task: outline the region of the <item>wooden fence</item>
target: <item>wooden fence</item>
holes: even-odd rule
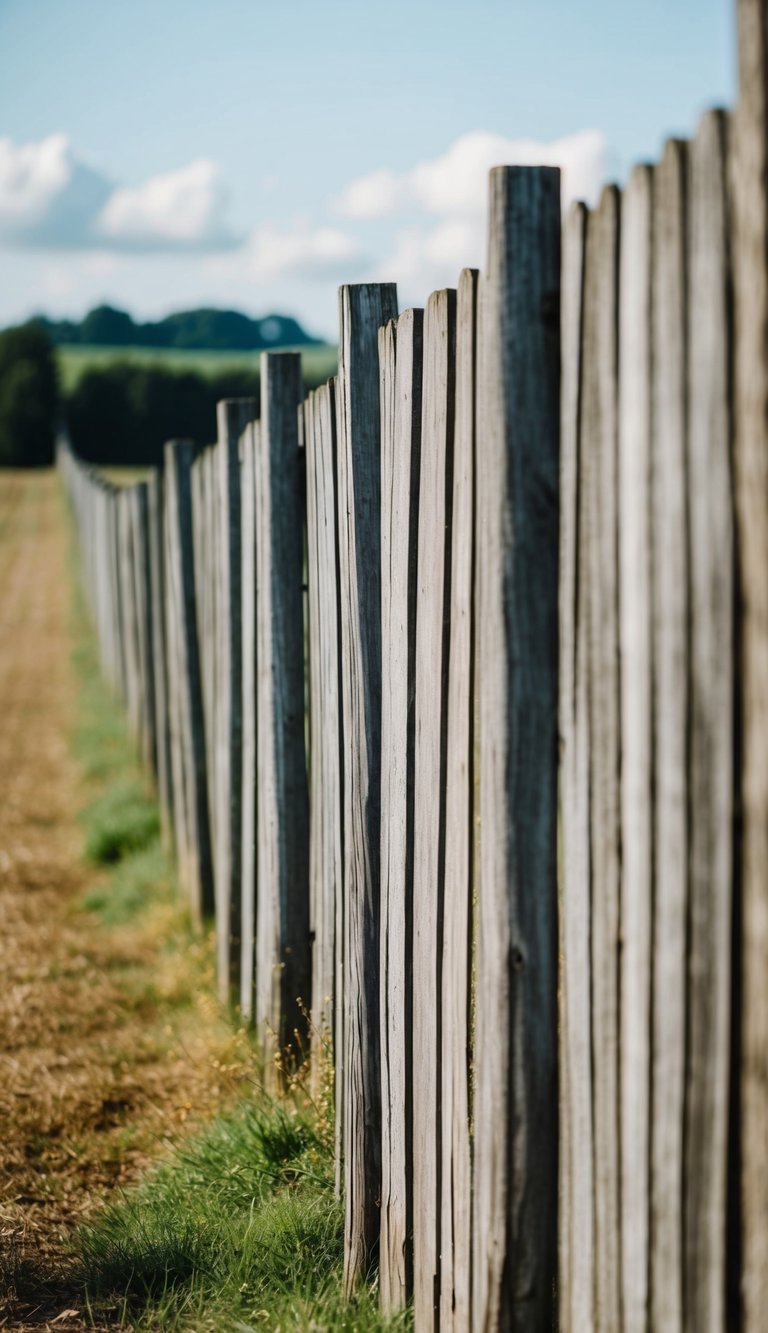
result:
[[[303,402],[298,355],[264,354],[260,422],[249,400],[221,404],[215,447],[170,442],[161,473],[121,491],[60,446],[59,456],[81,535],[84,573],[108,678],[122,694],[145,763],[155,771],[166,830],[194,916],[216,913],[220,998],[239,1003],[261,1038],[270,1085],[308,1006],[314,1056],[330,1041],[335,1066],[339,1188],[344,1198],[347,1289],[378,1264],[381,1307],[391,1313],[413,1297],[416,1328],[757,1333],[768,1306],[768,38],[765,0],[739,4],[742,93],[736,115],[706,114],[692,142],[670,141],[658,165],[637,167],[623,193],[609,186],[593,211],[577,204],[562,221],[557,170],[502,167],[491,173],[487,267],[399,316],[393,285],[341,288],[339,375]]]

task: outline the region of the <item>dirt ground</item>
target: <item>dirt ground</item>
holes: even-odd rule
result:
[[[0,1276],[0,1328],[72,1330],[91,1326],[68,1278],[66,1244],[74,1226],[118,1186],[128,1183],[166,1142],[185,1130],[187,1122],[210,1113],[241,1075],[231,1033],[203,985],[194,1015],[182,1020],[171,1002],[175,988],[200,974],[200,956],[169,958],[156,931],[107,928],[77,905],[92,873],[82,864],[82,833],[76,818],[84,799],[83,780],[69,751],[76,686],[70,666],[71,634],[67,534],[63,503],[55,474],[0,471]]]

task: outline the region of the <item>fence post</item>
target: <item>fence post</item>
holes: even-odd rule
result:
[[[594,218],[578,203],[567,214],[563,232],[561,335],[562,342],[559,620],[560,632],[559,721],[562,749],[560,786],[562,837],[562,886],[560,923],[562,1013],[560,1047],[560,1214],[559,1315],[563,1333],[575,1333],[594,1324],[594,1260],[590,917],[590,857],[588,641],[587,524],[589,421],[582,420],[587,398],[585,361],[597,359],[586,320],[587,288],[586,253],[594,254]],[[591,309],[594,316],[594,272]]]
[[[382,1139],[382,1179],[379,1278],[381,1308],[387,1315],[406,1303],[413,1285],[411,1256],[413,1155],[412,1150],[412,957],[414,803],[414,717],[416,602],[416,572],[422,397],[423,311],[408,310],[379,330],[381,430],[382,710],[381,759],[381,935],[380,944]]]
[[[729,304],[730,279],[726,184],[725,117],[714,111],[703,118],[690,149],[688,346],[690,573],[690,857],[689,861],[687,1078],[684,1135],[686,1171],[683,1232],[686,1246],[685,1311],[687,1327],[725,1329],[727,1176],[729,1119],[733,841],[734,555],[732,505]]]
[[[378,328],[397,314],[394,284],[343,286],[339,293],[340,313],[339,372],[337,386],[339,548],[344,758],[344,883],[345,907],[344,1085],[341,1109],[345,1212],[345,1285],[349,1291],[375,1254],[379,1238],[381,1171],[381,1122],[379,1033],[380,717],[381,700],[380,483],[380,444]]]
[[[160,800],[163,840],[166,850],[170,850],[172,843],[173,797],[170,744],[168,666],[166,628],[166,581],[164,527],[164,477],[162,468],[156,468],[148,480],[148,513],[150,573],[152,608],[152,640],[153,674],[155,686],[157,779]]]
[[[734,367],[735,431],[734,454],[736,485],[740,611],[740,679],[741,801],[742,817],[737,916],[742,1011],[740,1016],[741,1068],[734,1113],[740,1121],[740,1160],[734,1159],[741,1176],[741,1221],[743,1228],[743,1262],[741,1280],[745,1333],[755,1333],[763,1326],[768,1302],[768,1165],[765,1142],[768,1107],[768,837],[768,513],[768,163],[768,5],[765,0],[738,0],[739,97],[733,128],[732,194],[734,225],[735,363]]]
[[[439,1056],[442,1039],[442,936],[445,863],[445,807],[449,612],[451,592],[451,528],[455,383],[456,291],[435,291],[428,299],[424,319],[424,357],[418,529],[415,695],[415,816],[413,885],[413,1215],[414,1313],[417,1328],[427,1328],[436,1323],[440,1288],[440,1139]]]
[[[191,477],[193,445],[186,441],[172,441],[165,446],[165,472],[168,635],[172,649],[169,664],[174,696],[172,717],[175,724],[174,809],[177,816],[177,845],[180,855],[182,879],[189,896],[192,914],[198,920],[213,909],[213,877],[205,755],[205,747],[194,575],[194,543],[192,519]]]
[[[240,1003],[243,1019],[252,1020],[254,1013],[256,908],[257,886],[257,751],[256,554],[256,455],[261,427],[257,420],[247,426],[244,434],[241,466],[242,626],[242,803]]]
[[[214,868],[217,932],[218,993],[224,1004],[238,996],[241,944],[242,750],[241,503],[239,439],[247,423],[256,417],[256,402],[251,398],[223,400],[217,404],[217,492],[219,544],[216,563],[219,577],[215,642],[218,659],[216,698],[214,791],[213,798],[215,838]]]
[[[297,409],[302,396],[301,359],[297,353],[263,353],[261,359],[261,424],[256,451],[257,691],[258,738],[257,743],[257,842],[256,1019],[264,1042],[266,1078],[274,1086],[277,1072],[275,1061],[292,1039],[295,1029],[304,1027],[297,1001],[310,1004],[308,873],[308,802],[305,745],[304,649],[302,590],[302,518]]]
[[[477,949],[475,1147],[473,1213],[473,1328],[541,1329],[553,1326],[557,1255],[557,891],[556,884],[557,732],[560,175],[552,168],[496,168],[491,174],[488,266],[479,294],[478,439],[483,442],[477,484],[479,689],[480,693],[480,870]]]
[[[470,1117],[472,906],[474,859],[474,715],[475,618],[474,597],[475,547],[475,443],[477,271],[466,269],[460,275],[457,296],[451,566],[450,643],[448,672],[445,828],[444,923],[441,966],[442,971],[440,1072],[441,1130],[442,1144],[440,1218],[441,1278],[439,1329],[462,1333],[470,1324],[471,1191]]]
[[[651,303],[653,174],[650,166],[635,167],[624,194],[620,267],[619,454],[619,527],[622,775],[621,807],[622,833],[621,979],[620,986],[621,1102],[622,1296],[626,1333],[644,1333],[647,1324],[648,1288],[650,1110],[650,1040],[653,832],[652,805],[652,610],[650,525],[651,413]]]

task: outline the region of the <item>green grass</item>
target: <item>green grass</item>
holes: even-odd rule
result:
[[[282,1100],[269,1100],[254,1083],[252,1093],[176,1144],[164,1160],[77,1231],[71,1244],[66,1303],[83,1302],[97,1326],[114,1325],[146,1333],[164,1330],[225,1333],[281,1329],[369,1331],[411,1328],[410,1312],[391,1322],[381,1317],[375,1280],[362,1286],[350,1303],[343,1295],[343,1215],[334,1191],[332,1069],[326,1066],[319,1101],[312,1102],[299,1080]],[[136,757],[119,704],[100,677],[94,638],[76,577],[74,669],[80,686],[75,751],[94,795],[83,813],[86,854],[105,871],[80,903],[110,927],[133,925],[160,902],[173,904],[174,871],[159,842],[157,808],[138,771]],[[167,919],[163,947],[168,957],[189,930],[176,913]],[[140,969],[135,1004],[153,1012],[157,1004]],[[177,1007],[192,1002],[184,990],[172,999]]]
[[[394,1324],[381,1320],[374,1286],[364,1286],[349,1305],[342,1298],[343,1230],[342,1209],[334,1195],[332,1148],[327,1135],[318,1134],[311,1110],[301,1111],[285,1101],[257,1105],[249,1103],[217,1118],[205,1131],[176,1149],[173,1157],[78,1233],[78,1245],[83,1287],[94,1316],[110,1310],[133,1329],[245,1330],[267,1328],[374,1330],[409,1326],[406,1315]]]
[[[126,347],[111,347],[84,345],[60,345],[57,350],[61,387],[65,393],[69,393],[87,370],[103,368],[116,362],[129,362],[140,365],[150,365],[174,371],[193,371],[203,376],[213,376],[229,370],[258,369],[259,352],[215,351],[160,348]],[[324,380],[337,372],[337,347],[328,344],[300,348],[304,374],[314,380]]]

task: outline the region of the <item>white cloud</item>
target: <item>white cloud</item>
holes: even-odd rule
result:
[[[97,231],[111,244],[128,247],[218,249],[233,245],[233,238],[225,223],[226,195],[216,166],[211,160],[199,159],[180,169],[153,177],[137,187],[120,187],[113,192],[97,220]]]
[[[563,172],[562,193],[564,206],[577,197],[595,203],[604,178],[606,145],[604,135],[598,130],[587,130],[547,143],[526,139],[513,139],[497,134],[479,131],[466,134],[457,139],[445,153],[399,174],[387,169],[379,169],[351,183],[336,202],[336,212],[346,218],[369,219],[410,212],[465,217],[481,216],[485,212],[489,170],[498,164],[559,166]]]
[[[237,243],[225,222],[226,196],[215,163],[201,159],[133,187],[117,187],[102,173],[78,159],[66,135],[57,132],[36,143],[16,144],[8,137],[0,137],[0,240],[19,246],[51,250],[84,250],[109,252],[223,250]]]
[[[64,249],[94,243],[93,222],[110,192],[111,186],[104,176],[76,159],[66,135],[54,134],[36,143],[17,145],[8,137],[0,138],[0,236],[21,244]]]
[[[303,225],[282,230],[271,223],[255,228],[250,234],[242,250],[215,264],[220,269],[225,263],[228,271],[237,271],[245,279],[261,282],[298,278],[315,281],[350,280],[350,270],[360,271],[365,264],[362,246],[356,238],[336,228],[328,227],[313,228]]]

